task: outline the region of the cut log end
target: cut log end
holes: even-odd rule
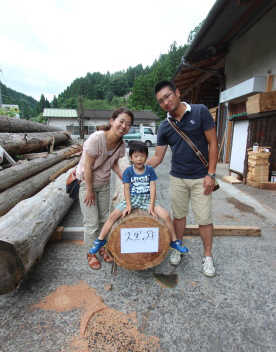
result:
[[[107,249],[109,250],[117,264],[128,270],[144,270],[155,266],[161,263],[168,253],[170,242],[170,235],[169,231],[163,222],[150,216],[146,211],[139,209],[134,209],[131,214],[123,218],[120,218],[113,226],[110,232],[109,236]],[[121,228],[155,228],[159,227],[159,237],[158,252],[152,253],[121,253]]]
[[[9,242],[0,241],[0,295],[6,294],[14,290],[19,282],[22,278],[25,272],[24,266],[15,249]]]

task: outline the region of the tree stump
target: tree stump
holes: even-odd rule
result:
[[[133,209],[130,214],[123,218],[118,219],[114,224],[109,234],[107,248],[112,255],[116,263],[126,269],[131,270],[144,270],[155,266],[161,263],[168,253],[170,242],[170,234],[168,229],[164,223],[160,220],[155,218],[147,213],[145,210],[139,209]],[[152,253],[121,253],[121,228],[159,228],[158,252]]]

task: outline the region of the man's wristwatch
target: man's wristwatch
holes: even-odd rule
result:
[[[216,178],[216,174],[214,173],[210,174],[210,173],[207,174],[210,178],[215,179]]]

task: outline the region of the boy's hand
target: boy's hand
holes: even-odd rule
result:
[[[153,216],[154,218],[158,218],[158,217],[154,211],[154,208],[150,207],[148,209],[148,214]]]
[[[131,211],[131,205],[127,206],[129,205],[127,205],[123,212],[122,218],[123,217],[125,217],[125,215],[129,215]]]

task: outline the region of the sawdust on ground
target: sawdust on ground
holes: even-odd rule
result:
[[[110,308],[105,305],[102,298],[96,294],[96,290],[87,285],[83,280],[75,286],[69,286],[65,285],[60,287],[39,303],[32,307],[47,310],[52,310],[58,313],[75,309],[80,309],[84,313],[80,318],[80,332],[79,336],[72,336],[68,342],[68,346],[62,351],[65,352],[121,352],[157,352],[160,346],[159,338],[155,336],[146,336],[138,331],[137,319],[135,311],[128,314],[123,313]]]

